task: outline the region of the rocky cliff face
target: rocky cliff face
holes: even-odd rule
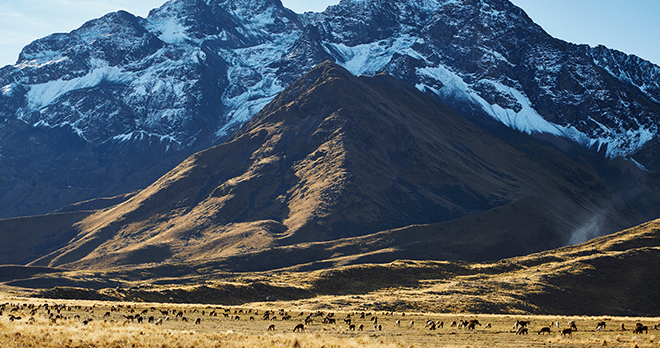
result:
[[[649,150],[656,141],[660,106],[659,67],[638,58],[602,47],[577,46],[552,38],[507,0],[343,1],[321,13],[294,14],[277,0],[225,1],[184,0],[167,2],[143,19],[121,11],[91,21],[71,33],[50,35],[25,47],[16,64],[0,69],[0,186],[0,217],[46,213],[73,202],[125,193],[148,185],[191,153],[222,142],[292,82],[324,60],[335,61],[356,75],[372,75],[384,71],[431,95],[481,126],[491,129],[493,120],[518,131],[567,138],[611,158],[628,158],[651,172],[657,170]]]

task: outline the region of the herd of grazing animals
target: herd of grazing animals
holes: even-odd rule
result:
[[[55,324],[79,323],[84,326],[94,322],[113,323],[124,326],[131,325],[149,325],[160,326],[169,322],[193,323],[201,326],[206,316],[211,322],[219,320],[234,321],[258,321],[255,317],[268,322],[264,327],[267,332],[276,332],[276,328],[280,326],[280,332],[305,332],[309,329],[313,329],[332,332],[358,332],[365,331],[366,324],[370,324],[375,332],[391,329],[402,330],[420,330],[437,331],[443,329],[473,331],[478,327],[482,330],[492,330],[493,326],[490,322],[484,326],[476,319],[451,321],[446,327],[444,321],[427,319],[423,328],[417,329],[413,320],[402,327],[401,322],[406,313],[396,314],[392,312],[375,313],[363,312],[355,312],[340,314],[322,311],[293,313],[283,310],[268,310],[229,308],[217,306],[178,308],[173,305],[168,308],[165,304],[148,306],[115,304],[84,306],[59,304],[5,303],[0,305],[0,320],[17,321],[32,325],[38,319]],[[578,331],[577,323],[571,319],[565,327],[561,327],[558,321],[534,329],[539,335],[546,334],[551,335],[553,325],[561,337],[571,338],[573,333]],[[530,320],[516,320],[510,332],[520,335],[528,335],[533,326]],[[634,334],[648,334],[649,327],[637,322],[633,330],[629,330]],[[596,323],[595,332],[604,331],[607,326],[606,320]],[[652,329],[660,330],[660,324],[655,324]],[[626,331],[625,324],[621,324],[621,331]],[[378,315],[385,316],[387,320],[380,320]],[[290,324],[276,324],[275,322],[290,322]],[[401,320],[393,317],[399,315]]]

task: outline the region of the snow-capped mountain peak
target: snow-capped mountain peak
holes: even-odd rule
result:
[[[609,157],[634,156],[641,148],[657,140],[660,111],[660,68],[646,61],[603,47],[578,46],[550,37],[521,10],[506,0],[416,0],[412,1],[344,0],[320,13],[294,14],[278,0],[171,0],[141,19],[121,10],[91,21],[71,33],[50,35],[25,46],[17,64],[0,69],[0,120],[41,132],[69,132],[96,151],[100,169],[112,162],[123,172],[123,165],[137,166],[128,172],[142,172],[141,162],[155,163],[177,154],[183,155],[222,141],[266,105],[289,84],[326,59],[337,62],[355,75],[374,75],[384,71],[433,96],[475,122],[485,117],[526,133],[547,133],[571,139],[585,146],[606,152]],[[154,162],[134,160],[133,156],[152,158]],[[4,134],[18,134],[5,126]],[[147,149],[137,155],[133,147]]]

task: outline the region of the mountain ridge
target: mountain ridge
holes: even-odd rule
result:
[[[277,1],[186,1],[167,2],[143,19],[121,11],[91,21],[70,33],[53,35],[33,42],[23,50],[16,65],[0,68],[0,117],[3,121],[1,155],[5,157],[3,187],[10,188],[0,202],[3,217],[48,213],[74,202],[121,194],[144,188],[192,153],[222,142],[292,82],[326,59],[338,62],[355,75],[373,75],[384,71],[431,95],[486,129],[497,128],[496,122],[525,133],[546,133],[570,139],[612,158],[627,157],[654,174],[658,172],[652,154],[656,136],[655,121],[660,113],[657,78],[660,68],[641,59],[601,47],[576,46],[551,37],[509,1],[438,1],[392,2],[379,7],[375,1],[357,2],[343,1],[321,13],[295,14]],[[42,155],[32,158],[14,143],[30,138],[31,152]],[[72,163],[67,171],[51,158]],[[85,171],[85,178],[70,174]],[[113,180],[104,185],[109,173]]]
[[[326,61],[289,86],[226,142],[193,155],[150,186],[115,206],[99,210],[71,226],[78,236],[56,250],[29,263],[34,266],[55,266],[81,268],[109,268],[142,263],[183,262],[205,259],[240,259],[245,255],[255,256],[254,265],[285,251],[284,255],[309,243],[324,242],[318,247],[330,250],[344,242],[354,246],[373,244],[367,249],[388,259],[416,253],[432,259],[461,258],[481,261],[524,254],[565,245],[595,211],[605,212],[595,233],[612,232],[644,219],[643,214],[625,203],[584,159],[569,159],[558,150],[529,136],[515,147],[490,134],[427,95],[386,74],[357,78],[335,63]],[[284,257],[282,267],[315,261],[306,257]],[[351,253],[365,248],[350,247]],[[414,238],[403,235],[414,230]],[[426,228],[408,228],[422,224]]]

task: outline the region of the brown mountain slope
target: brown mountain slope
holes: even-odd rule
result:
[[[39,296],[79,299],[109,299],[128,301],[238,304],[263,301],[268,295],[283,301],[296,301],[292,304],[280,303],[279,308],[309,306],[326,309],[341,306],[341,310],[414,311],[428,311],[450,313],[488,313],[576,315],[613,315],[657,317],[660,312],[660,293],[658,269],[660,262],[660,219],[612,235],[599,238],[582,244],[489,263],[473,263],[445,261],[422,261],[400,260],[385,264],[366,264],[332,267],[333,262],[341,262],[342,256],[329,260],[323,270],[305,271],[305,266],[265,272],[248,272],[226,273],[217,261],[168,264],[104,271],[68,271],[60,269],[17,266],[0,266],[0,289],[34,292]]]
[[[633,210],[622,204],[588,163],[568,158],[553,148],[532,139],[516,148],[490,135],[431,98],[389,76],[355,77],[340,67],[326,61],[286,89],[226,143],[191,156],[158,181],[125,202],[92,215],[75,225],[79,233],[68,245],[31,263],[35,265],[63,266],[77,268],[104,268],[132,264],[222,259],[267,251],[274,247],[358,237],[390,229],[419,224],[435,224],[464,217],[460,234],[446,228],[426,228],[421,238],[403,246],[395,245],[393,251],[413,255],[418,251],[410,243],[418,243],[426,258],[495,259],[564,245],[587,218],[606,211],[605,224],[610,232],[632,225],[642,219]],[[422,243],[429,238],[446,250],[435,255]],[[307,261],[285,258],[284,266]]]

